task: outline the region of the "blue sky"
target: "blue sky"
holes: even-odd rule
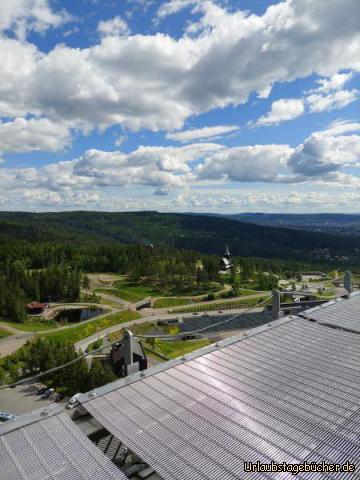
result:
[[[357,0],[287,0],[282,2],[258,0],[10,0],[0,6],[0,210],[136,210],[230,212],[253,211],[286,212],[357,212],[359,203],[360,129],[360,29],[360,13]]]

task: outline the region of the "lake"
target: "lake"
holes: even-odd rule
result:
[[[99,308],[100,309],[81,308],[83,309],[78,309],[71,309],[63,310],[56,315],[54,319],[60,323],[76,323],[91,319],[100,315],[105,311]]]

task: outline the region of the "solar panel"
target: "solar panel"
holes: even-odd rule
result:
[[[360,292],[356,292],[347,299],[341,298],[306,311],[299,315],[319,322],[320,323],[337,327],[360,333]]]
[[[243,461],[268,463],[272,460],[276,462],[300,463],[306,460],[333,463],[346,460],[360,467],[360,336],[348,332],[335,330],[300,318],[279,322],[275,327],[261,327],[261,331],[233,341],[208,353],[181,362],[137,379],[115,384],[112,391],[107,387],[90,400],[83,399],[84,406],[105,428],[122,441],[161,475],[166,480],[221,480],[279,478],[277,474],[244,472]],[[344,478],[344,473],[336,473],[330,478]],[[299,474],[297,478],[310,478],[308,474]],[[290,473],[280,478],[293,478]],[[318,478],[326,478],[326,474],[321,474]]]
[[[9,431],[0,436],[0,480],[46,480],[50,479],[59,480],[122,480],[127,478],[79,429],[66,414],[62,413]]]

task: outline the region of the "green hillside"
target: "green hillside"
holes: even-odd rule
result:
[[[335,257],[342,256],[349,257],[349,261],[357,261],[360,238],[354,238],[328,234],[258,225],[232,220],[225,218],[199,215],[150,212],[115,213],[103,212],[24,213],[20,212],[0,212],[0,240],[3,246],[5,241],[48,242],[76,244],[84,242],[98,244],[119,243],[147,245],[151,243],[158,247],[170,247],[189,249],[205,253],[221,254],[228,243],[233,255],[269,258],[278,258],[308,261],[335,261]]]

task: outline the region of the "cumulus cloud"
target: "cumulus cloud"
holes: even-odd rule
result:
[[[284,165],[292,151],[291,148],[285,145],[257,145],[253,146],[236,147],[225,149],[215,153],[197,167],[197,178],[201,180],[223,180],[235,182],[249,182],[258,181],[267,182],[276,181],[281,166]]]
[[[343,88],[348,81],[352,78],[353,74],[350,72],[348,73],[339,73],[327,78],[319,79],[317,82],[319,86],[308,93],[310,93],[306,98],[306,103],[311,113],[312,112],[317,112],[330,111],[336,109],[340,109],[359,99],[359,91],[355,89],[349,90]]]
[[[117,185],[140,184],[157,187],[162,186],[182,186],[191,172],[189,164],[211,152],[219,150],[224,147],[217,144],[203,144],[199,143],[182,147],[155,147],[141,146],[134,151],[128,154],[119,151],[107,152],[96,150],[89,150],[77,161],[74,167],[74,174],[87,178],[92,178],[98,185]]]
[[[347,73],[337,73],[330,77],[317,80],[319,86],[315,89],[311,92],[325,93],[329,93],[335,90],[341,90],[344,86],[353,76],[352,71]]]
[[[7,39],[0,40],[0,59],[3,72],[0,88],[0,114],[10,116],[39,115],[68,122],[79,128],[106,127],[117,123],[132,130],[144,128],[174,130],[181,128],[188,117],[215,109],[246,102],[252,92],[266,93],[275,82],[287,82],[314,74],[325,78],[330,77],[343,69],[360,71],[360,11],[357,0],[310,2],[306,0],[286,0],[268,8],[262,16],[241,11],[230,12],[211,2],[201,2],[196,7],[200,17],[199,23],[178,39],[164,34],[146,35],[106,36],[96,45],[82,50],[60,45],[48,53],[41,53],[32,45]]]
[[[331,124],[322,131],[313,133],[295,148],[284,145],[253,145],[229,147],[216,143],[195,143],[178,147],[148,146],[141,146],[130,152],[114,151],[88,150],[81,156],[72,160],[49,164],[41,167],[17,168],[0,167],[0,192],[30,205],[40,207],[48,202],[58,208],[71,203],[79,206],[88,201],[96,203],[98,196],[114,189],[118,192],[141,187],[141,196],[152,191],[158,200],[147,202],[144,206],[159,205],[161,197],[174,195],[175,190],[187,196],[194,188],[212,186],[212,192],[227,183],[241,183],[245,185],[251,182],[265,182],[269,184],[296,184],[307,183],[313,186],[319,185],[323,186],[330,185],[332,189],[342,187],[348,190],[360,188],[360,179],[353,171],[360,166],[360,123],[353,121],[338,121]],[[230,196],[225,196],[221,207],[231,206]],[[27,148],[34,148],[32,144]],[[139,199],[138,209],[141,203]]]
[[[106,21],[100,21],[97,28],[98,32],[103,36],[109,36],[128,35],[130,32],[127,22],[119,16],[118,16]]]
[[[169,139],[186,143],[191,141],[200,140],[217,137],[218,138],[230,133],[234,133],[234,132],[239,130],[239,127],[234,125],[218,125],[220,126],[206,127],[195,129],[186,130],[179,132],[175,132],[169,133],[165,136]]]
[[[342,108],[348,105],[353,102],[359,98],[359,91],[355,89],[351,90],[339,90],[326,95],[316,94],[312,94],[308,96],[306,100],[308,105],[311,112],[318,112],[329,111]]]
[[[29,31],[33,31],[41,33],[51,27],[57,27],[71,18],[65,11],[57,12],[53,11],[48,0],[7,0],[0,2],[0,33],[6,31],[11,31],[20,39],[24,40]]]
[[[261,117],[256,121],[257,125],[276,125],[280,123],[294,119],[302,115],[305,110],[303,100],[299,99],[281,99],[273,102],[270,111],[267,115]]]
[[[0,151],[7,152],[19,152],[42,151],[61,151],[71,143],[71,138],[69,130],[63,125],[54,123],[45,118],[33,118],[31,119],[17,118],[12,121],[4,122],[0,122]]]
[[[338,171],[340,167],[355,164],[360,161],[360,135],[343,135],[346,133],[358,130],[359,124],[341,123],[331,125],[325,132],[318,132],[314,133],[309,137],[293,152],[288,161],[288,165],[294,173],[300,174],[306,177],[316,177],[332,179],[330,175]],[[335,181],[339,177],[334,177]]]

